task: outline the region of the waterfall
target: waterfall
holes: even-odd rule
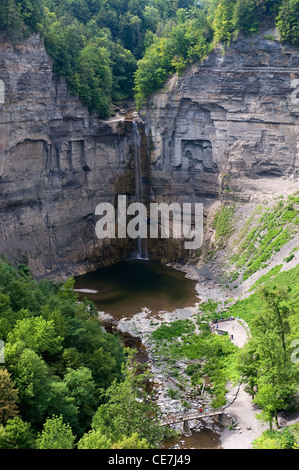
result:
[[[138,122],[134,120],[132,124],[132,128],[134,147],[135,170],[135,188],[136,202],[143,202],[143,189],[142,180],[141,149],[141,137],[138,130]]]
[[[136,202],[143,203],[144,196],[143,191],[142,168],[142,163],[141,140],[141,136],[138,129],[138,121],[133,120],[132,125],[132,130],[134,146],[134,152],[135,174],[135,188]],[[137,247],[136,251],[133,255],[133,258],[136,259],[148,260],[147,239],[138,237],[137,240]]]

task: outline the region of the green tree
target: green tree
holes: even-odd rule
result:
[[[16,320],[16,316],[12,310],[10,303],[10,299],[9,296],[4,294],[0,293],[0,337],[3,341],[6,340],[8,334],[11,330]]]
[[[64,377],[64,382],[68,390],[69,396],[73,398],[75,404],[79,412],[79,421],[81,430],[85,431],[90,426],[92,417],[96,410],[98,400],[97,399],[97,391],[95,383],[93,380],[91,371],[85,367],[81,367],[77,370],[69,369]]]
[[[244,390],[249,393],[253,400],[255,396],[257,388],[257,381],[259,369],[259,361],[256,346],[253,340],[249,340],[241,349],[238,355],[237,366],[242,380],[245,384]]]
[[[94,44],[89,44],[84,47],[80,54],[79,63],[81,71],[80,74],[80,95],[85,104],[89,107],[90,110],[95,110],[99,113],[101,117],[108,117],[110,114],[110,99],[112,88],[112,75],[110,67],[110,56],[108,50],[102,47],[98,47]]]
[[[70,426],[64,423],[62,416],[53,416],[52,418],[48,418],[44,424],[43,429],[36,440],[36,445],[37,449],[73,449],[74,445],[75,437]]]
[[[257,0],[237,0],[234,9],[233,20],[234,28],[242,32],[246,35],[257,33],[259,29],[258,12],[258,5]]]
[[[284,405],[284,401],[280,395],[280,391],[278,386],[273,386],[270,382],[259,386],[258,392],[254,400],[254,401],[262,410],[258,415],[257,413],[257,418],[263,421],[268,422],[271,430],[272,430],[273,417],[277,417],[277,410],[282,409]]]
[[[31,282],[28,282],[28,279],[22,277],[17,276],[9,285],[9,291],[10,301],[12,309],[16,312],[22,309],[31,308],[33,299],[33,291]]]
[[[19,396],[20,402],[19,407],[23,418],[33,424],[37,424],[42,422],[47,408],[49,380],[50,379],[49,372],[47,365],[35,352],[29,349],[24,349],[18,350],[19,342],[12,346],[8,343],[6,346],[6,358],[8,370],[11,372],[19,392]]]
[[[131,51],[125,49],[121,43],[115,43],[112,39],[111,34],[105,31],[105,34],[98,38],[96,42],[99,47],[103,47],[109,52],[110,64],[113,79],[112,80],[112,99],[122,99],[133,96],[134,77],[133,76],[137,66],[136,60]]]
[[[284,353],[287,349],[287,337],[290,332],[289,318],[290,312],[288,304],[289,296],[286,288],[280,287],[272,290],[262,289],[261,292],[261,296],[265,303],[265,308],[264,313],[260,314],[255,320],[253,326],[261,334],[269,329],[273,329],[276,331],[281,343]]]
[[[133,433],[131,437],[125,437],[120,440],[112,445],[111,449],[147,449],[149,448],[149,444],[147,442],[145,438],[141,439],[139,438],[137,433]]]
[[[296,448],[296,440],[294,435],[289,428],[285,428],[282,430],[267,430],[262,433],[263,434],[253,441],[253,449],[289,449]]]
[[[78,299],[78,295],[74,290],[75,280],[73,277],[69,277],[66,282],[62,285],[58,292],[58,296],[62,298],[76,300]]]
[[[40,29],[42,25],[43,19],[44,18],[43,14],[44,0],[16,0],[17,6],[20,12],[25,23],[32,31],[36,31]]]
[[[164,431],[159,422],[159,409],[153,401],[146,402],[147,395],[145,391],[145,385],[150,376],[149,372],[139,373],[140,365],[136,363],[133,356],[134,351],[129,354],[127,364],[123,368],[123,373],[124,379],[121,383],[114,382],[102,396],[108,401],[99,407],[93,418],[92,425],[93,429],[108,437],[115,443],[124,439],[124,436],[132,436],[132,434],[137,433],[139,439],[145,439],[150,447],[156,447],[161,441],[164,435]]]
[[[97,387],[106,388],[110,385],[115,378],[118,380],[121,376],[121,365],[124,360],[124,352],[118,337],[114,335],[111,335],[102,331],[101,325],[96,317],[91,317],[83,322],[83,320],[78,324],[79,330],[79,335],[78,342],[73,343],[77,348],[84,358],[84,365],[91,370],[93,379]]]
[[[0,423],[5,425],[8,419],[12,418],[17,415],[19,411],[17,406],[18,398],[18,392],[13,381],[11,380],[11,376],[6,369],[0,369]]]
[[[102,434],[101,430],[93,430],[83,435],[83,436],[79,441],[77,445],[78,449],[110,449],[112,445],[112,441],[106,436]]]
[[[239,357],[241,363],[240,370],[250,392],[255,395],[254,402],[261,407],[260,419],[267,421],[272,429],[273,418],[277,422],[277,414],[278,410],[286,408],[297,389],[297,372],[296,365],[291,362],[290,340],[289,336],[290,330],[289,318],[290,314],[289,301],[289,295],[285,287],[270,289],[262,289],[259,293],[262,303],[260,312],[253,320],[251,325],[252,337]]]
[[[234,30],[234,24],[233,19],[235,3],[235,0],[220,0],[216,9],[215,14],[213,25],[215,30],[215,34],[214,38],[215,42],[222,42],[226,44],[229,44],[231,40],[232,34]]]
[[[161,20],[161,16],[159,11],[156,7],[147,5],[146,7],[145,5],[144,17],[144,21],[146,30],[151,30],[152,32],[156,32],[158,25]]]
[[[138,63],[138,68],[135,75],[135,98],[137,103],[137,107],[140,107],[153,92],[161,88],[174,68],[172,64],[173,54],[167,52],[167,41],[164,37],[156,40],[155,41],[146,52],[143,58]]]
[[[296,378],[297,372],[295,365],[291,361],[290,354],[286,354],[279,343],[277,334],[274,330],[269,330],[261,336],[255,336],[256,347],[259,358],[259,366],[257,382],[257,393],[254,400],[263,410],[261,417],[266,419],[271,426],[274,418],[277,425],[277,412],[281,409],[285,409],[296,392],[297,386],[297,382]]]
[[[23,38],[24,34],[24,25],[22,16],[19,9],[16,4],[14,0],[2,0],[0,7],[0,30],[4,31],[6,37],[13,41],[17,41]]]
[[[299,46],[299,0],[285,0],[283,3],[280,11],[277,18],[277,27],[282,41],[291,43],[295,46]]]
[[[25,422],[18,416],[9,419],[5,427],[0,424],[0,449],[31,449],[35,448],[35,443],[34,436],[33,432],[29,423]]]
[[[64,422],[69,424],[76,433],[80,432],[79,419],[79,410],[76,405],[75,400],[70,394],[68,388],[64,382],[54,377],[49,384],[48,388],[47,407],[46,411],[46,415],[50,416],[58,414],[62,416]]]
[[[30,349],[39,354],[44,354],[46,353],[53,356],[62,350],[62,338],[56,334],[55,328],[53,320],[47,322],[42,316],[36,317],[26,318],[22,320],[18,320],[13,330],[9,334],[6,341],[11,344],[19,342],[24,343],[24,347]]]

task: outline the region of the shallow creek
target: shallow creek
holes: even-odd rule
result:
[[[172,312],[177,309],[182,309],[186,307],[193,307],[199,300],[196,288],[196,281],[187,279],[184,273],[162,264],[158,262],[138,260],[128,260],[115,265],[91,272],[76,278],[75,287],[81,300],[85,297],[94,302],[99,311],[109,315],[108,319],[104,325],[107,331],[115,331],[119,322],[124,318],[129,319],[141,312],[145,308],[151,311],[151,317],[159,317],[159,312]],[[221,448],[220,439],[220,427],[212,424],[199,430],[193,430],[190,437],[182,436],[178,439],[173,439],[163,444],[164,448],[214,449]],[[136,348],[139,352],[139,359],[142,363],[147,361],[147,350],[139,339],[128,333],[121,333],[124,345]]]

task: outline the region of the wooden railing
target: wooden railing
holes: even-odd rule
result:
[[[209,417],[220,415],[224,412],[221,408],[217,410],[192,412],[187,413],[178,413],[174,415],[164,417],[160,422],[162,426],[164,426],[181,422]]]

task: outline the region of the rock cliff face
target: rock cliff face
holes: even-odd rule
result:
[[[69,266],[88,262],[99,261],[104,264],[119,260],[133,249],[128,242],[101,242],[96,238],[94,214],[97,204],[104,202],[114,202],[116,194],[134,194],[134,164],[131,129],[132,123],[122,118],[101,121],[89,113],[78,98],[69,93],[63,80],[58,80],[53,73],[53,64],[37,35],[21,45],[0,44],[0,79],[5,83],[5,103],[0,105],[0,249],[11,259],[20,261],[26,256],[34,273],[38,276],[53,272],[68,272]]]
[[[0,79],[5,83],[5,103],[0,105],[0,252],[4,252],[10,259],[21,262],[26,256],[35,276],[77,273],[98,265],[104,265],[120,260],[135,248],[135,242],[128,240],[97,240],[95,233],[95,207],[102,202],[116,203],[117,194],[135,195],[134,155],[136,150],[132,130],[132,116],[119,116],[104,122],[89,113],[78,98],[69,93],[63,80],[58,80],[53,71],[53,64],[37,35],[21,45],[0,44]],[[256,37],[252,39],[239,39],[231,44],[227,51],[216,50],[199,65],[191,68],[181,77],[174,76],[169,81],[167,91],[155,94],[141,115],[145,125],[147,139],[142,139],[143,173],[148,201],[204,202],[206,211],[221,199],[247,201],[265,186],[273,192],[285,182],[298,182],[299,166],[299,108],[297,90],[299,86],[299,51],[281,45],[278,41],[271,41]],[[149,241],[148,248],[151,256],[166,261],[185,259],[187,254],[182,243],[170,239]]]
[[[224,198],[247,201],[252,195],[255,181],[265,179],[273,181],[273,192],[277,180],[283,178],[296,179],[299,174],[299,95],[299,50],[283,46],[276,40],[267,40],[262,36],[247,39],[239,38],[231,44],[227,50],[217,49],[199,65],[191,68],[181,77],[174,76],[170,79],[166,90],[156,94],[150,99],[147,108],[141,111],[147,127],[147,134],[150,145],[151,196],[156,199],[174,199],[179,195],[181,199],[200,200]]]

